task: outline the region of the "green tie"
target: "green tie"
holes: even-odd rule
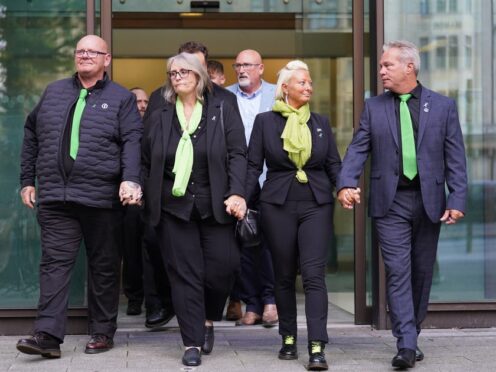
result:
[[[402,151],[403,169],[403,173],[408,179],[412,180],[417,174],[416,152],[414,135],[411,117],[407,102],[410,98],[412,94],[399,95],[400,101],[400,113],[401,135]]]
[[[72,122],[72,126],[70,144],[70,157],[75,160],[76,158],[79,146],[79,133],[80,123],[83,111],[85,107],[86,103],[85,99],[88,93],[88,89],[81,89],[77,103],[75,109]]]

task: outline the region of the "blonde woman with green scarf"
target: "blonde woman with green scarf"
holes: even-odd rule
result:
[[[145,192],[145,214],[150,224],[156,229],[171,284],[173,306],[177,316],[185,349],[182,361],[185,366],[197,366],[201,364],[201,354],[210,354],[214,343],[213,321],[221,320],[224,306],[232,285],[233,275],[239,264],[239,250],[234,235],[234,226],[236,219],[242,219],[246,211],[244,188],[246,172],[246,144],[243,125],[237,109],[227,102],[222,102],[211,93],[211,83],[205,68],[194,54],[182,53],[168,59],[166,85],[164,96],[167,103],[163,108],[157,109],[145,120],[145,131],[142,144]]]
[[[263,231],[272,255],[275,275],[275,295],[279,316],[279,333],[282,337],[282,347],[279,352],[279,359],[288,360],[297,359],[297,337],[295,281],[298,265],[301,271],[304,291],[308,334],[309,370],[328,370],[323,348],[328,341],[327,328],[328,301],[325,280],[327,252],[331,244],[332,227],[333,191],[340,168],[341,161],[328,119],[323,116],[311,112],[309,105],[313,90],[308,66],[303,62],[295,60],[288,63],[279,73],[276,91],[276,101],[271,111],[257,115],[249,143],[247,183],[246,194],[248,198],[254,192],[265,161],[268,171],[260,196],[260,212]]]

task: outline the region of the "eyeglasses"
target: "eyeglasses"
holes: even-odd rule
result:
[[[90,50],[78,49],[80,50],[74,50],[74,55],[81,58],[84,57],[85,53],[89,58],[95,58],[99,55],[105,55],[109,54],[107,52],[103,52]]]
[[[182,69],[178,71],[170,71],[168,72],[168,76],[172,79],[177,79],[178,77],[182,78],[186,78],[192,70],[186,69]]]
[[[242,64],[236,63],[232,65],[233,68],[238,71],[242,68],[246,70],[250,70],[254,68],[255,66],[259,66],[261,64],[244,63]]]

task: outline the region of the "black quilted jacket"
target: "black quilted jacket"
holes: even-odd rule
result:
[[[38,194],[37,199],[38,203],[60,202],[74,202],[91,207],[110,208],[119,204],[118,189],[121,181],[132,181],[140,184],[140,144],[142,133],[142,123],[136,106],[135,95],[121,86],[106,79],[102,85],[94,89],[87,99],[80,126],[80,147],[69,177],[64,173],[62,149],[63,134],[68,122],[68,117],[78,98],[79,86],[75,76],[51,83],[46,89],[38,104],[26,119],[21,157],[21,187],[36,185]]]

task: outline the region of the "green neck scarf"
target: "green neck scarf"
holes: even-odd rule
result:
[[[281,137],[283,140],[283,149],[288,152],[288,156],[297,168],[296,178],[301,183],[307,183],[308,179],[306,174],[302,169],[310,157],[311,153],[312,143],[311,133],[307,123],[310,118],[310,109],[308,104],[303,105],[300,109],[296,109],[281,100],[277,100],[272,109],[274,112],[278,112],[287,119],[285,127]]]
[[[176,114],[183,132],[178,144],[175,156],[175,160],[173,170],[175,177],[171,195],[178,197],[184,196],[191,174],[192,170],[194,153],[193,146],[190,135],[195,132],[201,120],[202,112],[202,104],[197,100],[194,107],[189,123],[187,123],[184,112],[184,107],[182,102],[178,96],[176,102]]]

